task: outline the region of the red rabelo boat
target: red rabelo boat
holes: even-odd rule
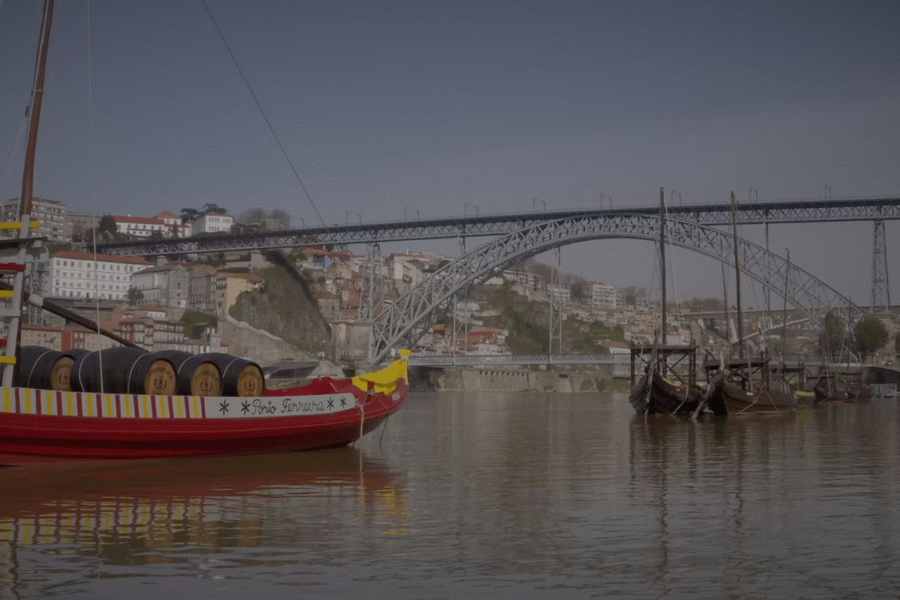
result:
[[[408,395],[408,352],[401,351],[400,358],[382,369],[352,378],[319,378],[302,387],[266,392],[259,397],[119,394],[68,391],[13,387],[27,266],[27,248],[36,239],[30,238],[34,164],[54,1],[45,0],[29,117],[30,122],[19,210],[16,221],[0,224],[2,229],[17,231],[17,238],[0,239],[0,276],[9,280],[0,289],[0,314],[6,322],[6,336],[0,348],[0,464],[31,462],[42,457],[137,458],[316,449],[348,445],[375,428],[401,406]],[[64,310],[32,293],[28,302],[52,311]],[[80,323],[83,318],[70,312],[58,314]]]
[[[261,397],[211,397],[172,395],[108,394],[0,387],[0,463],[21,462],[15,457],[137,458],[299,450],[342,446],[353,442],[375,428],[401,407],[408,394],[408,351],[401,351],[401,357],[383,369],[346,379],[319,378],[302,387],[267,392]]]

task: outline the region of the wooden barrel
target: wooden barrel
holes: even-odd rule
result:
[[[16,366],[13,386],[66,391],[71,390],[71,374],[75,356],[71,353],[61,352],[38,346],[23,346],[18,349]]]
[[[193,355],[189,353],[175,350],[154,352],[151,356],[170,361],[176,372],[176,393],[184,395],[207,396],[222,396],[222,379],[220,371],[214,362],[210,361],[193,360]]]
[[[221,353],[205,353],[192,356],[181,368],[191,368],[193,364],[206,362],[213,363],[218,369],[221,375],[222,386],[221,395],[226,396],[261,396],[265,390],[265,382],[262,369],[256,363],[232,355]]]
[[[154,357],[142,349],[125,347],[119,347],[88,353],[76,359],[73,368],[72,388],[77,391],[90,392],[101,392],[101,362],[102,364],[102,391],[106,393],[126,393],[168,395],[176,393],[176,379],[175,370],[171,362],[162,358]]]

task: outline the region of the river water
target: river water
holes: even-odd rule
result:
[[[726,421],[693,424],[668,418],[635,419],[623,394],[415,394],[385,428],[370,435],[359,447],[286,455],[88,464],[49,469],[0,469],[0,598],[101,598],[158,599],[163,595],[220,598],[589,598],[897,598],[900,587],[900,506],[897,401],[884,399],[858,405],[838,404],[786,414],[732,417]]]

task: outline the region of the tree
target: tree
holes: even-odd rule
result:
[[[226,209],[214,203],[205,203],[201,211],[200,211],[202,215],[208,214],[219,215],[223,215],[227,213]]]
[[[126,295],[129,306],[134,306],[139,305],[143,301],[144,297],[142,291],[134,287],[130,287],[128,290]]]
[[[109,236],[114,236],[118,233],[116,223],[112,216],[107,214],[101,217],[98,223],[97,230],[99,234],[106,234]]]
[[[180,212],[180,217],[182,224],[189,224],[198,218],[202,214],[197,209],[191,208],[182,208]]]
[[[825,316],[823,333],[819,336],[819,350],[823,357],[833,360],[840,355],[846,341],[846,322],[831,310]]]
[[[884,324],[879,318],[872,315],[867,315],[858,321],[854,330],[856,341],[856,348],[864,358],[876,352],[888,342],[889,334]]]
[[[252,208],[244,211],[238,216],[237,221],[240,224],[247,226],[259,226],[266,220],[266,210],[259,208]]]
[[[591,298],[591,287],[586,280],[578,280],[571,286],[571,295],[574,300],[584,302],[590,302]]]

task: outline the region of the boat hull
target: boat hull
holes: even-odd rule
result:
[[[11,456],[33,456],[81,458],[141,458],[304,450],[348,445],[378,426],[402,405],[408,394],[406,380],[398,381],[390,392],[365,392],[349,381],[324,378],[302,388],[257,398],[228,397],[146,396],[123,394],[95,394],[11,388],[0,388],[0,452],[9,464]]]
[[[784,391],[778,389],[760,390],[753,394],[748,393],[739,385],[729,382],[723,382],[717,391],[721,396],[722,401],[727,408],[728,414],[739,414],[745,412],[756,412],[786,410],[796,408],[797,403],[793,396]]]
[[[630,396],[630,401],[637,414],[665,414],[689,416],[697,409],[702,397],[702,392],[697,389],[691,389],[686,395],[683,389],[674,386],[654,372],[649,380],[652,388],[648,390],[648,375],[643,376],[632,390]]]

